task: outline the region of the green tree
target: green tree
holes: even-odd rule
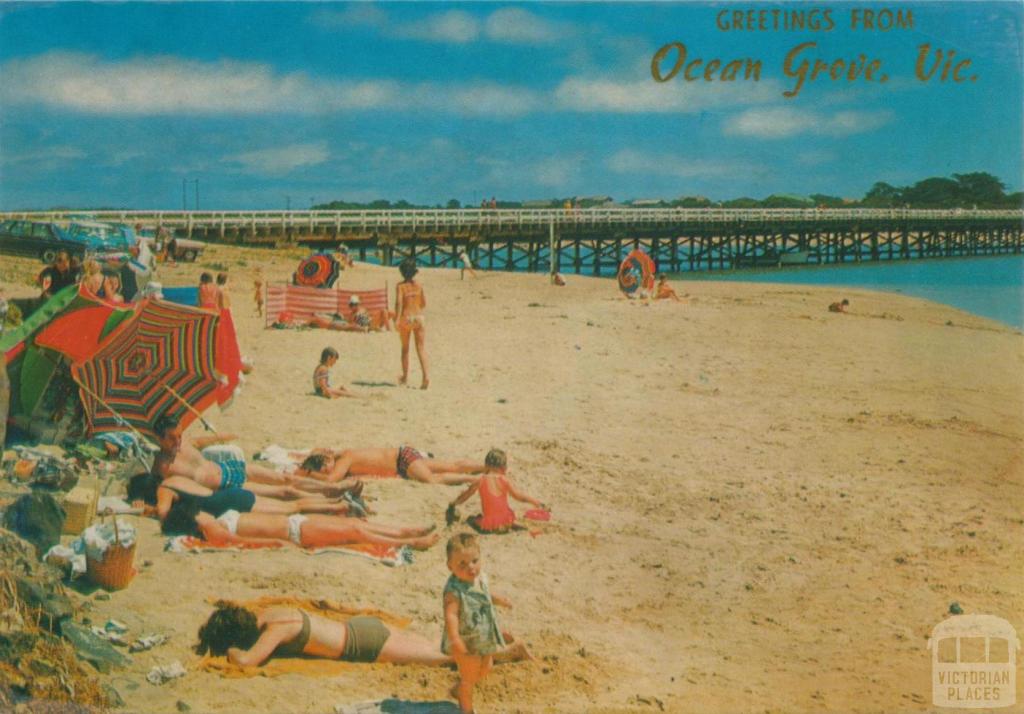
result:
[[[958,185],[959,196],[963,205],[970,206],[989,207],[1001,205],[1005,199],[1005,185],[996,177],[990,174],[982,172],[976,172],[967,174],[952,174]]]
[[[964,205],[961,195],[958,182],[948,178],[932,177],[918,182],[903,191],[903,198],[904,202],[914,208],[931,208],[956,207]]]
[[[461,202],[457,199],[453,198],[449,199],[446,205],[446,208],[451,209],[457,209],[461,208]]]
[[[890,207],[902,205],[904,203],[903,194],[903,189],[895,187],[885,182],[876,182],[869,191],[865,194],[862,204],[867,207]]]

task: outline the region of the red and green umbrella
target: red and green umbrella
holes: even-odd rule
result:
[[[295,274],[295,285],[324,288],[332,288],[340,273],[340,265],[334,257],[327,254],[317,253],[302,260]]]
[[[92,356],[72,365],[72,375],[81,388],[81,396],[92,432],[133,428],[147,435],[153,435],[152,424],[161,416],[167,414],[178,418],[184,428],[215,401],[223,383],[215,363],[216,338],[219,316],[213,312],[150,298],[139,304],[134,315],[123,323],[106,338]]]
[[[625,258],[620,265],[617,276],[618,283],[620,290],[628,296],[631,296],[639,290],[651,291],[654,287],[656,267],[654,262],[647,253],[640,249],[633,249]]]

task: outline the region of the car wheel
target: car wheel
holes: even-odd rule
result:
[[[40,255],[43,262],[48,263],[53,263],[56,258],[57,253],[57,249],[52,248],[48,248],[43,250]]]
[[[183,259],[188,262],[194,262],[197,257],[197,252],[194,250],[186,250],[183,255]]]

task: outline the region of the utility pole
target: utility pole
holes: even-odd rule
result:
[[[187,196],[186,192],[187,188],[187,179],[183,177],[182,184],[182,193],[183,207],[183,211],[187,211],[187,206],[186,204],[187,200]]]
[[[289,211],[291,210],[291,200],[289,195],[285,195],[286,201],[286,210]]]
[[[195,187],[195,210],[199,211],[199,179],[194,179]]]

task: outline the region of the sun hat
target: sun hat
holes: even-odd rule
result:
[[[352,295],[349,300],[349,305],[356,305],[360,304],[360,297],[357,295]]]

